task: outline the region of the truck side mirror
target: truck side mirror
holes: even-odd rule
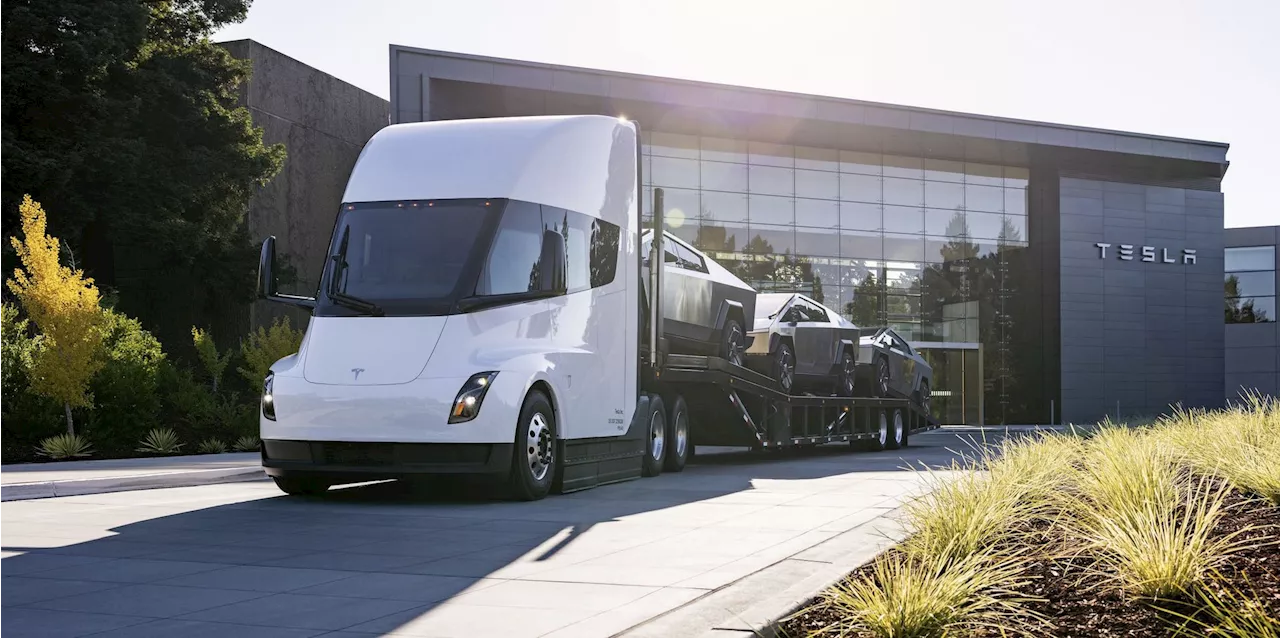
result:
[[[296,306],[313,310],[316,304],[315,298],[290,295],[282,295],[277,292],[277,283],[274,271],[276,258],[275,245],[275,236],[269,236],[263,242],[260,255],[257,286],[258,297],[267,300]]]
[[[565,237],[556,231],[544,231],[540,259],[540,290],[551,293],[562,294],[566,292],[566,260]]]

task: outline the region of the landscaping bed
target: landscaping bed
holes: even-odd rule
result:
[[[1256,398],[1250,405],[1225,411],[1182,413],[1141,429],[1107,425],[1083,435],[1032,436],[1005,440],[997,453],[979,452],[956,468],[976,470],[953,482],[935,481],[933,492],[907,507],[907,525],[911,536],[903,543],[859,569],[779,624],[780,635],[903,638],[1027,636],[1134,638],[1192,636],[1277,638],[1280,634],[1280,409],[1274,400]]]

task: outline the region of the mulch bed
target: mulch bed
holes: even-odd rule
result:
[[[1087,559],[1046,559],[1032,561],[1028,570],[1029,584],[1018,593],[1036,599],[1024,604],[1027,609],[1048,618],[1053,627],[1030,630],[1033,635],[1060,638],[1168,638],[1181,619],[1158,608],[1173,609],[1183,614],[1195,615],[1193,610],[1173,601],[1164,601],[1157,604],[1127,599],[1119,592],[1103,586],[1100,577],[1089,573]],[[1280,618],[1280,547],[1275,544],[1280,531],[1280,508],[1233,491],[1229,498],[1230,505],[1215,533],[1225,535],[1250,525],[1255,527],[1236,538],[1259,543],[1271,541],[1269,545],[1243,550],[1231,555],[1221,570],[1226,585],[1259,601],[1273,617]],[[823,608],[815,598],[799,613],[781,624],[781,635],[798,638],[833,624],[840,617],[834,610]],[[855,578],[864,576],[870,566],[864,566],[850,575]],[[998,633],[990,632],[977,635],[995,637]],[[1187,635],[1201,635],[1203,631],[1191,631]]]

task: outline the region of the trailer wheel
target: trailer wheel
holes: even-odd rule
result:
[[[667,419],[666,454],[664,464],[664,470],[668,472],[682,472],[692,451],[690,432],[689,413],[686,403],[682,396],[677,395],[674,399]]]
[[[666,434],[667,430],[665,406],[661,398],[655,394],[652,398],[649,422],[645,432],[646,443],[645,447],[646,451],[642,468],[642,475],[646,477],[660,476],[663,468],[666,451]]]
[[[330,485],[322,480],[300,477],[285,477],[277,476],[272,478],[275,484],[281,491],[291,496],[313,496],[323,494],[329,489]]]
[[[900,408],[892,410],[891,437],[888,443],[888,449],[898,449],[904,446],[906,441],[907,431],[903,416],[903,412]]]
[[[510,477],[510,489],[515,499],[527,501],[540,500],[549,493],[557,472],[559,460],[557,455],[555,415],[549,400],[542,392],[532,391],[525,400],[517,427]]]
[[[868,441],[858,441],[854,443],[863,443],[863,447],[871,451],[879,451],[887,449],[892,436],[889,416],[886,410],[875,410],[876,419],[875,424],[878,427],[873,431],[874,437]]]

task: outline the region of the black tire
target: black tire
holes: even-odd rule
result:
[[[313,496],[325,493],[329,489],[330,484],[322,480],[318,479],[299,477],[289,477],[273,476],[273,480],[279,489],[285,493],[292,496]]]
[[[666,435],[667,431],[665,406],[661,398],[653,395],[648,423],[644,433],[645,441],[645,454],[642,469],[642,476],[651,477],[660,475],[663,468],[666,452]]]
[[[746,336],[741,322],[737,319],[732,317],[727,319],[722,330],[720,348],[720,356],[735,365],[744,366],[745,362]]]
[[[873,437],[869,440],[856,440],[851,442],[856,448],[872,451],[881,451],[887,449],[892,436],[890,417],[887,410],[875,410],[872,415],[872,431]]]
[[[560,463],[556,441],[556,424],[554,411],[548,398],[541,392],[534,390],[526,398],[520,413],[512,456],[512,466],[509,478],[509,489],[514,498],[525,501],[540,500],[550,493]]]
[[[919,392],[918,393],[918,400],[917,404],[924,413],[931,416],[931,391],[929,383],[927,380],[922,380]]]
[[[903,411],[899,409],[890,410],[889,419],[889,433],[890,437],[886,449],[895,450],[905,446],[908,429],[904,416]]]
[[[853,354],[846,350],[842,353],[836,384],[836,394],[840,396],[849,397],[854,396],[856,387],[857,367]]]
[[[796,360],[793,347],[788,341],[781,341],[773,357],[773,363],[771,375],[785,393],[790,394],[794,386],[795,364]]]
[[[667,425],[666,447],[664,465],[664,472],[681,472],[684,468],[692,451],[690,432],[689,413],[686,403],[682,396],[676,395],[668,412]]]
[[[882,356],[877,358],[874,376],[874,385],[873,390],[876,397],[883,398],[888,397],[890,393],[889,390],[890,374],[888,362],[886,358]]]

